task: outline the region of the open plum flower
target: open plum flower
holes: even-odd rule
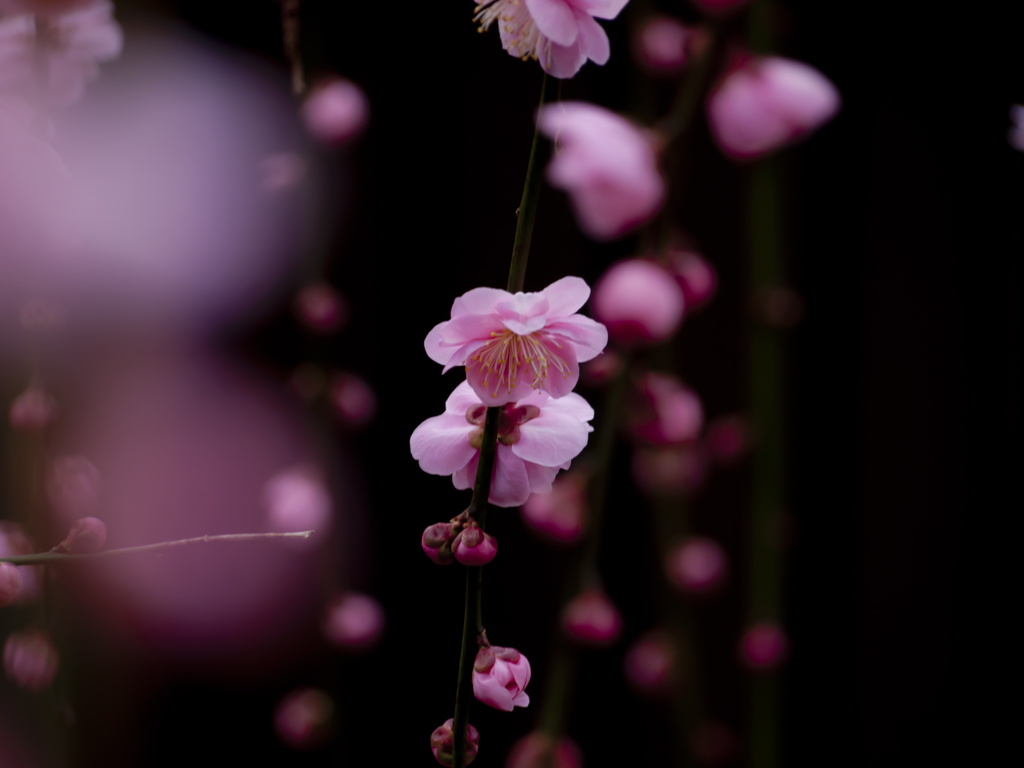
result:
[[[522,400],[505,406],[499,425],[499,436],[489,497],[489,503],[501,507],[514,507],[523,504],[531,493],[550,493],[554,479],[560,469],[568,469],[571,462],[583,449],[593,428],[588,424],[595,412],[581,396],[572,393],[556,400],[543,391],[534,391]],[[447,399],[445,413],[428,419],[417,427],[410,439],[412,456],[424,471],[438,475],[451,475],[456,488],[462,490],[474,487],[486,408],[467,382],[462,382]]]
[[[580,277],[564,277],[537,293],[515,293],[489,288],[475,288],[454,300],[450,320],[440,323],[431,330],[424,342],[428,357],[445,366],[443,373],[459,365],[465,365],[469,385],[488,406],[497,406],[523,399],[533,390],[542,390],[559,399],[573,390],[579,378],[579,363],[590,360],[602,352],[609,337],[604,326],[576,312],[589,299],[590,289]]]
[[[653,146],[641,129],[622,117],[602,108],[582,102],[564,102],[545,106],[538,111],[537,122],[539,129],[556,143],[555,154],[547,169],[547,178],[552,185],[569,193],[579,226],[589,236],[598,240],[615,239],[652,217],[659,210],[664,197],[665,183],[658,169],[658,161]]]
[[[569,78],[575,75],[588,59],[602,66],[610,59],[610,45],[607,34],[594,18],[614,19],[629,0],[479,0],[475,10],[474,21],[479,22],[481,32],[497,21],[502,46],[510,55],[524,59],[532,58],[538,60],[545,72],[557,78]]]

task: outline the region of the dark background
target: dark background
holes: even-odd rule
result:
[[[784,674],[783,762],[787,765],[983,764],[1008,740],[1011,724],[996,696],[1008,690],[1010,517],[1019,507],[1007,494],[1018,472],[1022,156],[1006,144],[1009,105],[1024,98],[1020,44],[1008,38],[1023,19],[1009,4],[940,12],[934,3],[826,4],[793,0],[779,14],[779,51],[824,71],[844,95],[841,115],[807,143],[786,153],[787,247],[793,284],[806,301],[805,319],[792,335],[789,373],[790,491],[795,534],[787,565],[786,616],[794,651]],[[408,435],[421,420],[438,412],[460,375],[442,376],[422,350],[422,338],[462,292],[478,285],[504,285],[541,74],[538,66],[505,55],[495,32],[475,34],[470,3],[342,3],[308,0],[304,46],[311,73],[335,71],[364,86],[372,107],[371,129],[347,155],[330,155],[349,181],[328,277],[352,300],[353,320],[335,341],[309,346],[284,300],[259,326],[222,342],[223,349],[283,378],[306,357],[363,373],[380,393],[380,415],[370,430],[342,438],[365,495],[373,555],[350,562],[345,575],[353,586],[379,596],[389,613],[384,644],[365,657],[339,658],[317,643],[312,622],[303,649],[267,684],[230,683],[207,671],[141,686],[132,726],[87,689],[73,695],[82,714],[75,745],[86,766],[276,763],[290,765],[429,764],[428,733],[451,714],[462,614],[463,570],[435,568],[418,550],[424,526],[456,514],[468,500],[445,479],[423,474],[408,456]],[[669,720],[661,706],[637,699],[621,678],[621,653],[653,623],[652,582],[657,573],[645,503],[629,486],[627,448],[616,452],[602,574],[626,618],[626,632],[614,650],[586,655],[570,731],[593,766],[667,762]],[[689,175],[678,219],[720,273],[721,289],[710,308],[687,321],[677,343],[681,374],[700,392],[710,417],[742,410],[746,401],[743,170],[720,157],[700,120],[689,145]],[[743,734],[747,680],[734,661],[743,616],[746,467],[714,476],[694,507],[694,529],[720,539],[734,559],[733,580],[719,600],[696,608],[708,713]],[[486,569],[484,614],[491,641],[520,648],[534,663],[533,697],[540,704],[548,637],[557,614],[558,552],[530,538],[512,509],[489,517],[504,554]],[[593,244],[578,233],[563,194],[544,188],[525,287],[533,291],[568,273],[593,281],[636,243]],[[159,8],[124,7],[122,19],[160,10],[205,35],[280,65],[279,5],[271,0],[182,0]],[[608,29],[614,54],[605,68],[588,64],[561,94],[650,118],[668,103],[674,83],[641,84],[628,52],[628,28],[642,9],[629,7]],[[308,683],[332,689],[340,704],[338,737],[325,749],[301,755],[279,745],[269,724],[272,707],[290,688]],[[500,765],[510,743],[530,730],[536,707],[508,715],[476,705],[470,719],[483,732],[480,766]],[[657,7],[690,20],[697,16],[686,4],[663,2]]]

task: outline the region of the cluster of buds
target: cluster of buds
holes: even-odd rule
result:
[[[492,561],[496,555],[497,549],[496,539],[484,531],[466,511],[450,521],[433,524],[424,530],[421,539],[421,546],[425,554],[434,562],[440,565],[447,565],[456,560],[467,566],[480,566]]]
[[[446,722],[434,730],[430,737],[430,743],[431,749],[437,762],[443,766],[453,766],[454,749],[453,719],[449,718]],[[473,761],[478,754],[480,734],[474,726],[467,724],[465,755],[465,764],[467,765]]]

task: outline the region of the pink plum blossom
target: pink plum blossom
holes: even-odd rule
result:
[[[638,692],[648,695],[660,695],[666,693],[672,677],[675,660],[675,652],[670,639],[665,633],[657,630],[648,633],[636,641],[627,652],[623,664],[627,679]]]
[[[30,385],[27,389],[15,398],[11,404],[9,414],[10,423],[13,428],[20,431],[38,431],[46,428],[57,415],[58,409],[56,400],[42,388],[36,385]]]
[[[430,737],[430,744],[432,752],[437,762],[443,766],[449,767],[453,765],[454,750],[453,719],[449,718],[446,722],[434,730]],[[467,728],[465,754],[465,765],[471,764],[478,754],[480,737],[477,729],[467,722]]]
[[[557,543],[568,544],[578,541],[583,533],[586,504],[585,483],[581,475],[570,473],[555,479],[550,494],[532,494],[521,508],[521,515],[526,525],[544,537]]]
[[[608,646],[616,641],[622,629],[622,618],[617,608],[601,589],[591,588],[582,592],[565,606],[562,616],[562,624],[567,636],[583,644],[601,647]]]
[[[301,113],[306,129],[315,139],[326,144],[340,144],[355,138],[364,130],[369,118],[369,105],[366,96],[356,84],[341,78],[335,78],[316,84],[311,90],[302,107]]]
[[[596,286],[592,303],[595,316],[606,325],[612,338],[621,344],[630,345],[660,341],[675,333],[683,319],[685,304],[684,292],[669,272],[653,262],[643,259],[629,259],[615,264],[605,272]]]
[[[725,553],[715,540],[704,537],[691,537],[672,549],[665,560],[665,568],[669,581],[682,591],[693,594],[705,594],[713,591],[720,586],[726,576],[727,564]]]
[[[692,30],[677,20],[667,16],[656,16],[643,23],[638,32],[635,44],[636,57],[641,65],[647,69],[659,73],[670,73],[680,71],[687,63],[687,45],[693,34]]]
[[[687,311],[691,312],[708,301],[713,295],[717,287],[718,280],[715,271],[707,261],[698,254],[690,251],[681,250],[673,252],[670,256],[670,269],[683,291]]]
[[[106,542],[107,534],[106,523],[94,517],[86,517],[78,520],[73,524],[67,536],[58,546],[59,550],[72,554],[89,554],[102,549]]]
[[[455,538],[451,545],[451,550],[456,560],[467,566],[481,566],[492,561],[497,554],[497,543],[494,537],[480,529],[476,523],[472,522],[463,529]]]
[[[710,125],[716,141],[725,154],[736,159],[750,159],[763,155],[809,134],[833,118],[840,108],[840,95],[834,85],[818,71],[803,63],[779,57],[746,59],[724,76],[708,97],[707,112]]]
[[[40,630],[31,629],[26,631],[13,633],[8,637],[3,650],[4,669],[7,677],[20,687],[35,693],[39,693],[51,685],[58,669],[59,659],[57,650],[48,634]]]
[[[629,427],[635,438],[658,445],[675,445],[693,441],[699,436],[703,423],[703,408],[698,396],[672,375],[652,371],[644,375],[639,381],[630,404],[628,419]]]
[[[489,407],[524,399],[531,391],[541,390],[558,399],[572,391],[579,378],[579,363],[591,360],[602,352],[607,342],[607,330],[600,324],[577,313],[590,296],[590,289],[580,277],[564,277],[539,292],[512,294],[500,289],[476,288],[464,294],[453,302],[450,320],[439,323],[427,335],[424,344],[429,358],[445,366],[442,373],[465,364],[468,383]]]
[[[5,607],[15,602],[20,594],[23,584],[23,577],[18,567],[8,563],[0,563],[0,607]]]
[[[531,493],[549,493],[558,469],[568,469],[571,462],[585,447],[592,428],[588,423],[594,416],[594,411],[582,397],[573,392],[555,400],[537,389],[518,402],[505,405],[499,424],[495,462],[488,501],[499,508],[523,505]],[[413,431],[410,442],[412,455],[426,473],[452,476],[454,486],[461,490],[472,488],[475,481],[486,408],[468,382],[462,382],[449,397],[443,414],[426,420]]]
[[[457,534],[453,533],[453,524],[449,522],[440,522],[426,528],[421,537],[421,547],[430,560],[439,565],[450,565],[454,560],[452,549],[452,541]]]
[[[289,746],[298,749],[310,749],[321,745],[330,737],[335,707],[332,698],[322,690],[311,688],[296,689],[283,698],[274,711],[274,725],[279,738]]]
[[[785,633],[778,625],[771,622],[762,622],[751,627],[742,637],[739,646],[739,655],[742,662],[749,668],[756,671],[775,669],[783,663],[788,652],[789,643]]]
[[[101,496],[101,480],[99,471],[92,462],[81,456],[68,455],[55,457],[50,465],[47,487],[47,492],[51,506],[55,512],[67,521],[96,515],[100,508]]]
[[[614,19],[629,0],[479,0],[475,10],[474,21],[479,22],[481,33],[497,21],[502,46],[509,54],[518,58],[538,60],[545,72],[557,78],[569,78],[575,75],[588,59],[599,65],[605,64],[610,56],[610,45],[607,34],[594,18]]]
[[[340,648],[351,651],[363,651],[373,647],[380,639],[384,631],[385,619],[384,609],[376,599],[367,595],[351,592],[336,596],[329,605],[324,619],[323,630],[328,640]]]
[[[547,169],[548,182],[569,194],[580,228],[589,236],[597,240],[616,239],[651,218],[659,210],[664,197],[665,183],[658,169],[658,162],[652,142],[642,130],[624,118],[602,108],[582,102],[561,102],[541,107],[537,117],[537,127],[555,143],[555,153]]]
[[[295,311],[299,319],[308,330],[325,335],[335,332],[345,325],[350,313],[348,302],[333,286],[324,282],[313,282],[303,287],[295,298]]]
[[[583,764],[582,752],[577,744],[566,736],[555,739],[539,730],[525,736],[514,744],[505,764],[505,768],[582,768]]]
[[[515,649],[496,646],[480,648],[474,663],[472,681],[474,694],[479,701],[497,709],[510,712],[516,707],[527,707],[531,701],[525,689],[531,679],[531,668],[528,659]]]

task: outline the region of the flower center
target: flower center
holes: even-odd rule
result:
[[[549,375],[549,369],[556,375],[568,376],[572,374],[568,362],[558,355],[557,350],[563,348],[544,330],[521,336],[507,329],[500,332],[492,332],[492,337],[466,363],[467,373],[475,368],[482,374],[482,386],[489,388],[493,385],[492,397],[497,397],[498,391],[505,389],[510,394],[517,386],[521,375],[529,377],[532,389],[540,389]]]
[[[540,33],[522,0],[481,0],[474,10],[474,20],[480,24],[478,31],[482,33],[488,29],[493,22],[499,21],[503,32],[503,48],[512,54],[521,57],[524,61],[530,58],[537,59],[542,55],[546,55],[546,64],[550,65],[550,53],[551,41]]]
[[[505,445],[512,445],[519,441],[520,437],[519,426],[540,415],[540,408],[532,405],[517,406],[513,404],[507,404],[499,415],[498,440]],[[487,407],[481,403],[467,408],[466,417],[467,421],[477,427],[470,435],[470,442],[473,447],[479,449],[482,444],[482,439]]]

